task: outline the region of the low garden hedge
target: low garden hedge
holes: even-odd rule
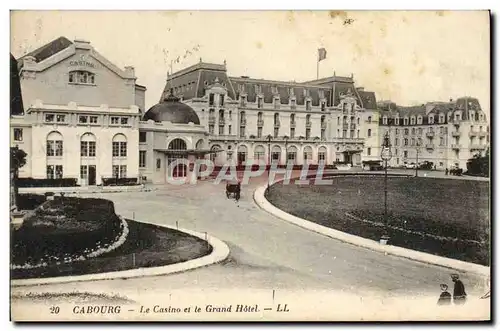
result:
[[[73,187],[77,186],[77,178],[72,178],[50,179],[37,179],[29,177],[27,178],[17,178],[17,184],[19,188],[30,187]]]
[[[35,194],[19,194],[16,199],[16,205],[19,211],[20,210],[33,210],[37,207],[42,204],[46,201],[46,197],[45,195]]]
[[[27,217],[19,230],[12,233],[12,264],[18,264],[31,263],[54,256],[61,258],[71,255],[79,254],[83,255],[86,250],[92,250],[99,246],[111,243],[120,235],[121,227],[121,221],[114,211],[114,206],[111,201],[103,199],[67,197],[58,197],[58,199],[48,201],[35,210],[33,214]]]
[[[135,177],[131,178],[121,178],[110,177],[106,178],[102,178],[102,185],[105,186],[127,186],[138,185],[138,178]]]

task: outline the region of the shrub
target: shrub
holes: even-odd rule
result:
[[[44,195],[36,194],[19,194],[16,200],[16,204],[18,209],[21,210],[33,210],[40,205],[46,201],[46,197]]]
[[[138,185],[138,178],[134,177],[135,178],[124,178],[109,177],[105,178],[102,178],[102,182],[103,186],[125,186]]]
[[[113,203],[108,200],[91,198],[87,199],[71,197],[66,197],[49,201],[40,208],[36,210],[34,214],[26,218],[21,228],[13,233],[12,244],[13,242],[12,257],[14,264],[23,264],[28,261],[38,261],[43,258],[56,256],[62,258],[69,255],[82,254],[87,250],[112,242],[119,234],[121,230],[121,221],[115,213]]]
[[[75,178],[48,179],[36,179],[30,177],[26,178],[18,178],[17,183],[18,187],[73,187],[77,186],[77,179]]]

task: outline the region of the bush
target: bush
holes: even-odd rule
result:
[[[75,178],[48,179],[35,179],[30,177],[28,178],[18,178],[17,183],[18,187],[73,187],[77,186],[77,179]]]
[[[16,204],[18,209],[21,210],[33,210],[40,205],[46,201],[46,197],[44,195],[34,194],[19,194],[16,200]]]
[[[40,208],[36,210],[34,214],[26,218],[21,228],[12,234],[12,256],[13,264],[23,264],[27,262],[36,262],[43,258],[56,256],[60,258],[73,254],[83,255],[86,250],[92,250],[99,246],[111,243],[121,232],[121,221],[115,213],[113,203],[108,200],[90,198],[86,199],[71,197],[59,198],[49,201]]]
[[[110,177],[106,178],[102,178],[102,185],[105,186],[125,186],[138,185],[138,178],[121,178]]]

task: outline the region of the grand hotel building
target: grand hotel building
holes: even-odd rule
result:
[[[185,176],[193,169],[188,165],[180,165],[167,174],[167,165],[176,159],[187,158],[191,163],[197,158],[210,158],[218,165],[259,160],[283,164],[290,162],[296,165],[343,162],[359,165],[366,160],[379,160],[383,135],[389,131],[393,154],[390,164],[396,166],[417,161],[431,161],[440,169],[457,165],[465,169],[466,160],[478,152],[484,152],[489,144],[489,132],[485,114],[476,98],[465,97],[447,102],[432,102],[416,107],[402,107],[390,102],[377,102],[375,94],[355,85],[353,77],[334,76],[301,83],[228,76],[226,64],[198,63],[167,76],[166,86],[157,104],[145,111],[145,87],[137,84],[133,67],[118,68],[94,49],[88,41],[76,40],[72,42],[62,37],[18,59],[24,113],[11,115],[11,143],[28,152],[28,162],[20,171],[20,177],[47,178],[78,178],[79,185],[100,185],[104,178],[115,177],[137,178],[157,184],[165,183],[167,176]]]

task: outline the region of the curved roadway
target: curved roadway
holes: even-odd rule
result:
[[[200,182],[195,186],[163,186],[152,192],[141,192],[94,194],[114,201],[116,212],[126,217],[161,224],[175,225],[201,232],[207,232],[227,243],[231,251],[230,257],[227,262],[177,274],[135,279],[98,281],[85,283],[85,291],[119,293],[133,299],[139,299],[148,294],[155,295],[181,289],[189,290],[204,289],[220,290],[243,289],[306,290],[331,291],[364,295],[369,293],[378,297],[425,296],[439,297],[439,283],[451,284],[449,269],[425,264],[368,250],[335,240],[290,224],[263,211],[253,202],[253,190],[265,182],[265,178],[259,178],[242,187],[242,198],[238,203],[226,197],[224,184],[215,185],[211,180]],[[62,284],[14,288],[15,293],[40,292],[68,292],[82,289],[81,283]],[[472,274],[462,274],[461,277],[469,294],[473,296],[483,295],[485,288],[484,277]]]

